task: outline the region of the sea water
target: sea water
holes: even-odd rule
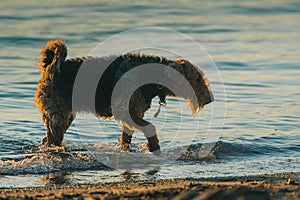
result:
[[[300,58],[300,2],[295,0],[283,1],[256,1],[248,2],[240,1],[220,2],[188,0],[163,2],[157,1],[64,1],[43,2],[32,0],[28,1],[0,1],[0,106],[0,188],[57,185],[67,185],[135,180],[208,178],[300,172],[300,72],[299,68]],[[109,160],[116,163],[126,156],[117,146],[122,126],[114,121],[104,121],[91,115],[79,115],[65,135],[63,146],[46,148],[40,146],[40,141],[45,135],[45,128],[34,102],[34,96],[38,81],[41,76],[36,65],[39,58],[40,47],[44,45],[47,40],[59,38],[65,41],[68,47],[69,57],[85,56],[100,43],[114,35],[127,30],[143,27],[162,27],[183,33],[202,45],[218,68],[223,81],[226,97],[226,110],[225,123],[220,136],[213,144],[209,153],[204,158],[199,156],[211,117],[210,113],[214,104],[209,105],[196,116],[197,130],[193,130],[195,119],[185,106],[181,111],[177,106],[184,101],[167,98],[167,107],[163,108],[158,118],[152,118],[158,107],[158,99],[153,100],[152,107],[145,116],[158,127],[162,150],[170,146],[168,141],[174,141],[170,151],[182,155],[170,162],[163,162],[152,170],[144,171],[143,161],[132,170],[114,169],[103,160],[109,153],[114,152]],[[146,151],[146,141],[142,133],[134,133],[131,157],[137,159],[152,155]],[[168,43],[166,38],[165,50],[178,45],[183,49],[188,48],[184,42]],[[156,50],[149,53],[161,54],[167,53]],[[168,53],[169,57],[176,59],[175,55]],[[206,65],[199,60],[196,65]],[[214,94],[222,92],[215,89]],[[212,78],[210,83],[217,84]],[[188,53],[195,53],[193,48]]]

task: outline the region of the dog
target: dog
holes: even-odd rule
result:
[[[151,106],[152,98],[159,97],[161,105],[165,105],[167,96],[186,99],[191,110],[195,113],[202,109],[206,105],[213,102],[214,98],[209,83],[200,67],[192,64],[186,59],[171,60],[166,58],[155,56],[139,54],[129,54],[99,58],[87,57],[67,59],[67,49],[65,43],[60,40],[52,40],[47,42],[46,46],[42,47],[38,64],[42,76],[39,81],[35,97],[36,106],[41,113],[42,119],[46,127],[46,137],[42,139],[42,144],[60,146],[63,140],[64,133],[66,132],[78,112],[91,112],[84,108],[74,109],[72,103],[73,99],[74,85],[76,81],[77,74],[84,63],[89,62],[96,69],[102,67],[103,63],[110,63],[100,78],[96,91],[94,113],[98,118],[109,119],[113,117],[117,120],[122,122],[122,134],[119,140],[120,146],[124,149],[128,149],[131,142],[133,131],[138,130],[142,131],[147,139],[149,151],[158,156],[161,152],[159,142],[157,135],[155,126],[151,123],[143,119],[145,113]],[[129,111],[130,115],[122,116],[122,112],[114,112],[112,108],[114,105],[112,97],[114,88],[119,80],[125,77],[126,72],[146,64],[157,64],[162,66],[163,72],[154,66],[149,68],[155,73],[162,74],[169,81],[173,81],[172,86],[176,89],[182,87],[179,79],[175,80],[173,75],[167,73],[173,70],[187,80],[193,91],[196,98],[192,99],[191,94],[185,94],[184,90],[181,94],[177,94],[167,87],[159,83],[151,83],[143,85],[138,88],[133,92],[124,108],[129,104]],[[116,110],[122,107],[123,99],[117,98],[115,102],[121,102],[121,104],[115,103]],[[122,88],[126,90],[126,85]],[[148,76],[146,74],[140,76]]]

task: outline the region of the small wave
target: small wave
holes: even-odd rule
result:
[[[241,13],[251,15],[272,15],[276,14],[293,13],[299,13],[299,8],[294,6],[285,5],[285,6],[278,7],[270,6],[266,8],[259,7],[255,6],[251,7],[251,6],[246,7],[244,6],[240,6],[234,5],[236,6],[229,6],[231,7],[227,9],[231,10],[234,13],[240,14]]]
[[[249,144],[233,143],[221,141],[219,141],[214,144],[212,144],[213,148],[203,157],[200,155],[203,144],[195,144],[191,145],[185,150],[183,154],[179,159],[180,160],[186,161],[217,160],[236,158],[247,156],[247,157],[256,156],[262,156],[277,153],[282,153],[286,152],[286,149],[281,149],[274,146],[264,144],[255,144],[257,145]]]
[[[202,160],[208,161],[221,160],[219,159],[227,158],[230,156],[241,156],[247,154],[249,155],[255,153],[251,151],[249,147],[242,145],[237,144],[233,144],[221,141],[219,141],[214,144],[206,144],[204,145],[213,147],[208,151],[205,151],[205,149],[203,146],[204,144],[199,144],[201,143],[191,145],[187,147],[187,148],[183,153],[181,157],[177,160],[186,161],[204,161]],[[200,155],[204,152],[203,151],[207,154],[204,155]]]
[[[78,153],[77,149],[67,149],[64,147],[49,147],[37,146],[25,151],[23,155],[24,157],[20,159],[13,159],[4,161],[0,160],[0,174],[3,175],[31,174],[40,174],[53,172],[73,170],[100,169],[109,169],[98,161],[90,154],[86,153],[81,148]]]
[[[23,148],[23,152],[17,156],[11,156],[12,159],[0,160],[0,175],[34,174],[41,174],[54,172],[87,170],[94,169],[102,170],[121,169],[129,170],[134,169],[156,168],[165,165],[176,165],[176,162],[190,162],[213,161],[242,156],[248,156],[261,154],[268,150],[261,147],[253,147],[249,145],[238,144],[219,141],[214,144],[208,144],[212,147],[203,157],[201,154],[203,150],[203,144],[193,144],[188,146],[167,148],[169,149],[162,148],[163,152],[161,156],[157,157],[152,154],[148,151],[147,144],[141,143],[132,146],[130,151],[124,151],[120,149],[118,145],[113,145],[105,143],[89,144],[84,144],[69,146],[56,147],[34,146],[28,146],[28,148]]]

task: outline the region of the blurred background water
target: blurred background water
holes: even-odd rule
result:
[[[262,174],[300,172],[300,72],[299,68],[300,54],[300,2],[296,0],[280,1],[235,1],[225,2],[188,0],[159,2],[161,1],[55,1],[11,1],[5,0],[0,2],[0,116],[0,187],[17,187],[107,182],[129,180],[185,178],[207,178],[233,176],[246,176]],[[116,145],[120,132],[120,127],[117,123],[98,120],[91,116],[79,117],[65,135],[65,148],[44,149],[39,146],[40,140],[45,134],[45,129],[34,103],[34,95],[40,75],[36,63],[38,59],[40,47],[48,40],[58,38],[67,42],[70,57],[78,57],[86,55],[98,44],[113,35],[129,29],[149,26],[165,27],[188,35],[204,47],[218,67],[223,79],[227,97],[226,121],[222,134],[210,155],[204,159],[198,159],[197,155],[203,134],[208,125],[210,106],[199,114],[200,130],[196,134],[200,142],[189,146],[188,155],[170,164],[163,165],[156,172],[148,173],[133,171],[130,177],[121,170],[114,170],[106,167],[91,154],[90,148],[106,148],[108,152]],[[163,147],[177,127],[178,101],[170,99],[166,108],[158,119],[153,119],[158,126],[162,123],[169,134],[159,133]],[[146,142],[141,134],[135,134],[133,141],[138,149]],[[193,121],[190,115],[184,115],[182,120],[187,133]],[[149,119],[158,109],[154,100],[153,107],[147,114]],[[167,122],[161,121],[165,113],[169,113]],[[110,143],[110,147],[103,147],[103,141]]]

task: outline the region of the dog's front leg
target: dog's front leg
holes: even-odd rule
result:
[[[156,129],[155,126],[151,123],[141,118],[138,117],[134,118],[134,122],[139,126],[136,128],[143,132],[148,141],[148,145],[149,151],[158,156],[158,155],[162,154],[161,153],[159,142],[159,138],[158,140]]]
[[[120,143],[121,148],[124,150],[128,150],[130,147],[132,136],[134,131],[129,129],[126,125],[123,124],[122,133],[122,135],[119,141]]]

